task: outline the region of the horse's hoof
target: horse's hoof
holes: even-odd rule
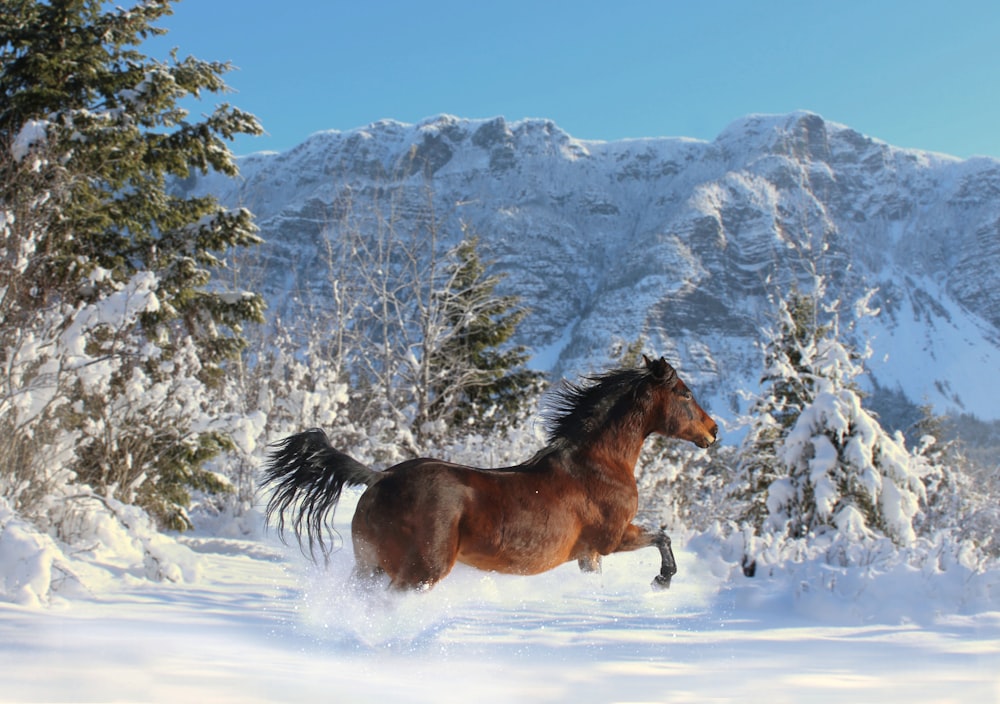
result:
[[[670,588],[671,578],[662,574],[655,577],[652,583],[652,587],[655,589],[664,590]]]

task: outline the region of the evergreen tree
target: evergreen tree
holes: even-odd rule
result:
[[[222,209],[213,197],[185,198],[171,195],[167,179],[188,177],[193,169],[236,175],[236,165],[224,141],[239,133],[261,133],[255,117],[224,104],[201,122],[189,122],[178,102],[187,97],[226,90],[222,77],[230,65],[173,56],[167,63],[150,59],[135,49],[148,36],[165,33],[151,24],[170,11],[171,0],[149,1],[130,9],[110,9],[98,0],[15,0],[0,21],[0,143],[19,146],[14,158],[3,160],[7,171],[34,172],[31,178],[4,177],[3,201],[18,214],[40,207],[48,213],[28,278],[41,301],[95,296],[97,290],[125,282],[137,271],[157,271],[160,309],[145,316],[146,334],[168,349],[175,327],[197,339],[207,374],[215,373],[220,362],[241,349],[240,325],[261,318],[262,302],[258,296],[228,294],[207,289],[212,273],[230,248],[259,243],[249,211]],[[111,273],[96,284],[91,274],[98,268]],[[33,147],[40,159],[24,159],[24,151]],[[39,204],[41,183],[49,200]]]
[[[776,319],[772,328],[764,331],[765,339],[763,347],[764,369],[760,379],[761,390],[750,407],[751,424],[740,453],[735,480],[729,491],[740,507],[740,521],[750,525],[755,533],[761,529],[768,514],[766,505],[769,486],[782,472],[778,455],[782,443],[804,407],[814,399],[814,386],[810,372],[816,350],[816,341],[827,332],[819,323],[816,297],[793,288],[787,296],[777,301]]]
[[[526,313],[515,296],[497,294],[496,289],[503,276],[488,274],[488,265],[480,259],[478,237],[466,236],[451,253],[449,266],[445,267],[444,288],[437,293],[445,323],[439,343],[428,340],[430,367],[436,371],[431,386],[432,402],[427,414],[428,419],[443,418],[453,427],[471,427],[488,428],[497,425],[503,426],[515,419],[527,399],[538,393],[542,376],[524,367],[528,355],[522,346],[507,346]]]
[[[42,312],[66,315],[65,328],[78,330],[82,347],[51,363],[64,395],[73,394],[72,410],[64,410],[58,420],[78,438],[76,471],[80,479],[144,503],[165,524],[183,527],[187,488],[222,488],[200,464],[229,444],[224,431],[208,422],[195,427],[194,408],[207,402],[198,385],[219,385],[227,362],[243,349],[242,326],[262,319],[263,301],[257,294],[225,290],[212,278],[232,248],[259,243],[249,211],[224,209],[211,197],[179,197],[170,190],[170,181],[212,170],[235,176],[236,166],[225,141],[240,133],[259,134],[260,127],[253,116],[224,104],[200,121],[190,121],[181,100],[226,90],[222,76],[231,66],[172,55],[166,62],[148,58],[137,49],[146,38],[165,32],[152,24],[171,11],[172,0],[148,0],[128,9],[114,8],[98,0],[5,0],[0,23],[0,205],[5,220],[2,292],[5,360],[11,359],[12,329],[29,328]],[[143,293],[144,305],[108,306],[131,291]],[[95,366],[83,375],[85,365],[99,365],[108,372],[95,384]]]
[[[886,535],[901,545],[914,540],[913,520],[924,493],[913,458],[906,450],[901,433],[890,437],[864,408],[856,379],[864,371],[857,354],[840,339],[836,306],[828,307],[829,324],[819,324],[823,288],[820,281],[815,294],[793,294],[779,306],[779,330],[769,338],[764,388],[754,407],[760,412],[741,451],[742,459],[738,469],[738,491],[744,499],[744,519],[758,533],[762,530],[797,539],[836,531],[852,539],[874,534]]]

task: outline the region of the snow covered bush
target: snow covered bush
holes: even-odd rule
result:
[[[636,468],[636,474],[639,493],[639,519],[648,523],[698,531],[705,530],[716,522],[725,520],[730,507],[726,499],[725,490],[731,475],[730,467],[736,462],[735,448],[717,444],[705,451],[683,441],[661,438],[647,440]]]
[[[945,440],[944,418],[935,416],[929,407],[923,407],[923,416],[914,426],[920,442],[913,452],[927,465],[922,479],[926,489],[927,500],[917,518],[916,527],[918,535],[930,538],[944,534],[958,540],[971,542],[980,551],[995,558],[1000,557],[1000,542],[995,534],[1000,521],[1000,496],[997,492],[995,482],[979,474],[973,462],[966,456],[961,442],[957,439]]]
[[[73,559],[82,563],[79,571],[83,572],[86,559],[104,565],[114,565],[135,578],[173,582],[194,582],[200,574],[200,561],[196,554],[173,538],[160,532],[154,521],[141,508],[121,502],[109,495],[101,495],[94,492],[82,492],[64,498],[60,503],[58,510],[53,512],[54,528],[62,543],[72,549]]]
[[[109,496],[101,496],[78,486],[77,493],[48,497],[51,510],[46,515],[50,523],[45,526],[26,520],[0,496],[0,600],[27,606],[42,606],[52,603],[54,598],[86,594],[107,580],[133,579],[175,582],[195,581],[200,574],[201,562],[199,556],[171,537],[161,533],[145,512],[137,507],[124,504]]]
[[[276,329],[268,343],[260,346],[256,353],[253,367],[246,372],[240,392],[253,407],[266,415],[266,426],[273,439],[311,427],[331,428],[338,427],[348,432],[344,409],[349,400],[348,389],[341,366],[342,360],[330,357],[323,348],[323,335],[316,325],[311,328],[305,340],[301,340],[275,323]]]
[[[801,537],[825,531],[840,531],[850,536],[860,537],[874,533],[887,536],[900,545],[909,545],[916,539],[913,522],[925,493],[920,478],[921,463],[907,452],[901,434],[891,438],[862,406],[856,392],[843,388],[820,391],[802,412],[784,441],[779,458],[783,472],[768,488],[766,530]]]
[[[3,381],[9,393],[0,398],[0,409],[5,427],[4,454],[10,459],[0,473],[4,494],[29,515],[44,497],[56,491],[55,482],[79,481],[101,492],[112,491],[120,500],[145,506],[166,526],[182,528],[191,526],[184,513],[188,488],[226,489],[200,468],[202,462],[230,445],[212,390],[201,380],[199,355],[190,339],[181,341],[170,356],[135,331],[140,317],[159,309],[158,278],[150,272],[139,272],[126,282],[101,286],[106,292],[76,306],[54,305],[30,315],[22,311],[17,329],[4,328],[2,336]],[[104,283],[107,271],[97,268],[88,279],[96,285]]]
[[[356,445],[362,435],[347,414],[348,390],[337,362],[328,355],[323,343],[324,338],[317,326],[303,340],[283,327],[277,318],[266,336],[261,328],[251,342],[252,353],[231,380],[220,390],[225,402],[218,422],[223,423],[232,444],[226,452],[208,461],[206,467],[231,483],[233,491],[222,495],[199,495],[198,507],[202,514],[211,514],[211,521],[218,524],[220,518],[229,517],[243,534],[257,530],[247,515],[256,504],[258,470],[264,461],[267,445],[288,435],[312,427],[323,427],[341,448]]]
[[[0,496],[0,599],[24,605],[38,605],[48,601],[53,580],[58,573],[69,574],[62,553],[51,537],[19,517],[11,508],[4,498]]]

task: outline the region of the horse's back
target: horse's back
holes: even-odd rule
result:
[[[414,472],[425,472],[437,470],[444,470],[453,472],[457,475],[472,474],[483,474],[488,475],[495,474],[506,475],[510,474],[535,473],[548,469],[544,463],[535,462],[536,458],[521,464],[510,466],[494,468],[474,467],[435,458],[427,458],[423,457],[403,461],[384,470],[383,474],[400,474]]]
[[[478,468],[432,458],[417,458],[400,463],[385,470],[380,478],[365,492],[359,505],[359,511],[368,510],[382,512],[395,516],[397,520],[402,512],[412,516],[412,520],[429,521],[437,514],[466,510],[488,511],[490,507],[517,500],[522,493],[536,491],[541,485],[553,482],[553,473],[545,468],[526,465],[498,468]]]

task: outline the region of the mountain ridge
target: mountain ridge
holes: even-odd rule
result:
[[[890,145],[808,111],[779,115],[751,115],[735,120],[712,142],[673,136],[605,142],[575,139],[550,120],[464,119],[444,114],[413,124],[384,120],[355,130],[318,132],[288,152],[241,157],[239,181],[215,175],[185,182],[185,190],[214,193],[225,205],[245,205],[255,212],[266,243],[260,250],[264,292],[277,312],[290,316],[308,289],[312,305],[322,305],[320,245],[347,208],[367,209],[391,192],[400,223],[417,222],[430,207],[444,219],[442,247],[457,239],[463,224],[474,230],[505,279],[502,292],[520,294],[531,311],[516,340],[535,351],[534,365],[558,376],[590,371],[605,366],[611,348],[643,336],[650,348],[670,356],[719,413],[735,417],[746,407],[739,390],[755,388],[760,373],[759,328],[768,321],[770,296],[819,272],[842,305],[844,328],[874,349],[869,364],[874,388],[904,395],[913,404],[931,402],[938,412],[972,413],[986,420],[1000,419],[995,390],[1000,350],[1000,163],[984,156],[966,159]],[[879,316],[855,318],[851,305],[873,287]]]

